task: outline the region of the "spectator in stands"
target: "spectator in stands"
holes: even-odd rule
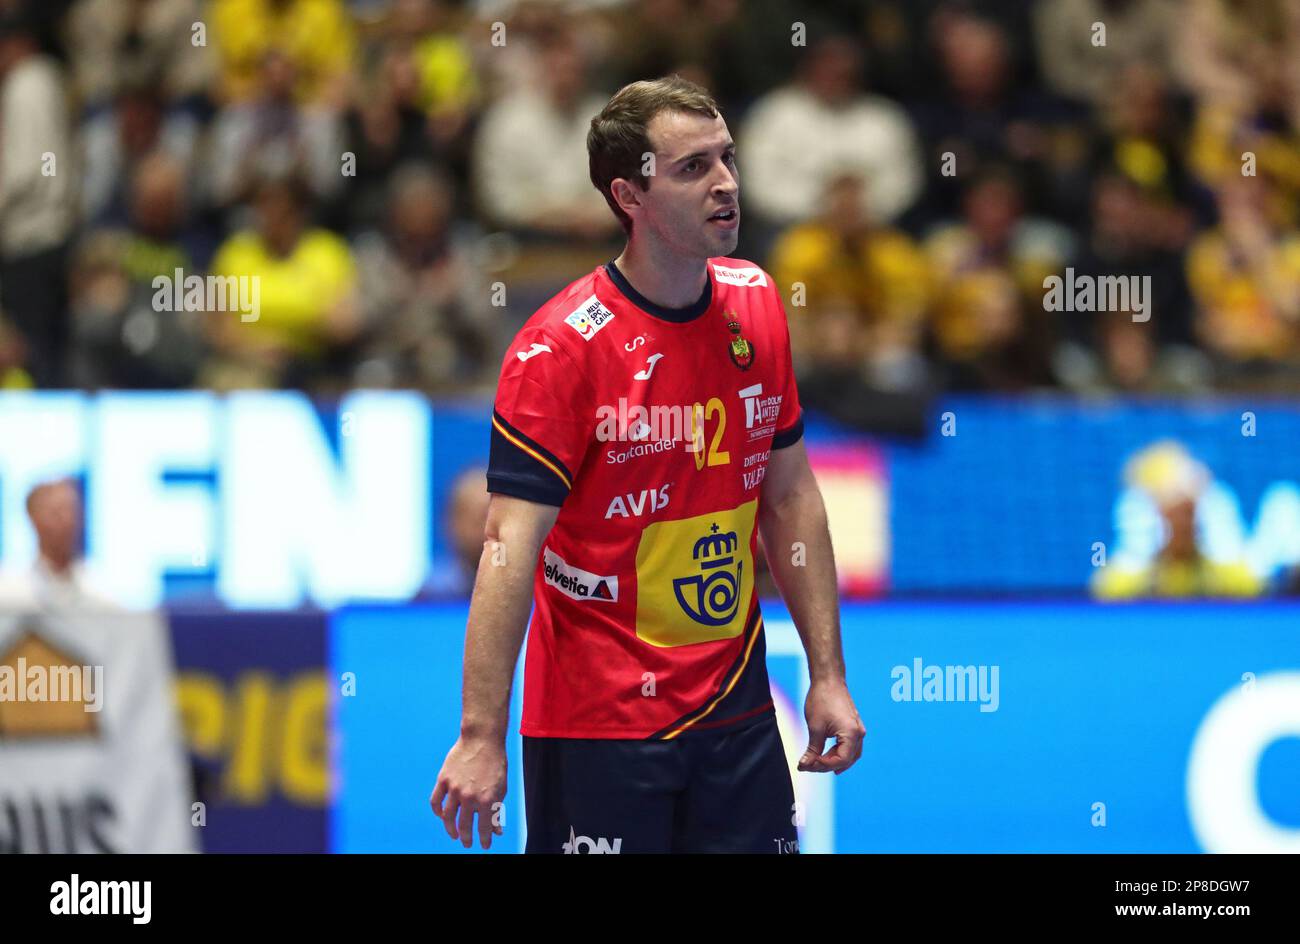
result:
[[[1300,65],[1300,7],[1292,0],[1251,0],[1237,3],[1226,0],[1188,0],[1177,40],[1181,79],[1195,97],[1195,118],[1188,159],[1193,172],[1207,185],[1216,188],[1231,179],[1253,174],[1271,179],[1270,199],[1279,205],[1269,210],[1294,221],[1300,209]]]
[[[896,364],[883,360],[873,345],[878,337],[866,328],[867,316],[850,300],[836,296],[819,305],[817,312],[801,324],[802,311],[791,309],[794,366],[799,383],[801,403],[853,429],[871,433],[920,437],[927,431],[928,385],[929,373],[925,365],[902,359]]]
[[[195,255],[207,256],[203,242],[188,231],[183,165],[164,152],[155,152],[138,164],[132,176],[128,228],[91,232],[76,250],[70,281],[74,339],[71,377],[77,385],[86,388],[182,388],[192,385],[205,352],[201,327],[201,312],[157,305],[158,290],[154,280],[162,276],[170,286],[179,270],[182,279],[203,274]]]
[[[1101,133],[1097,149],[1091,160],[1092,166],[1116,172],[1136,186],[1143,201],[1139,232],[1134,235],[1153,251],[1176,252],[1185,249],[1194,221],[1191,209],[1198,197],[1186,163],[1187,139],[1179,111],[1164,77],[1148,65],[1136,63],[1113,75],[1108,96],[1096,117]]]
[[[1091,591],[1100,600],[1119,600],[1152,597],[1255,597],[1264,591],[1263,583],[1242,560],[1224,561],[1209,558],[1199,544],[1196,523],[1197,505],[1212,480],[1208,469],[1189,454],[1181,444],[1170,441],[1153,444],[1131,458],[1123,476],[1130,487],[1145,492],[1158,509],[1164,533],[1158,552],[1148,561],[1111,560],[1094,575]]]
[[[484,533],[489,497],[486,487],[486,467],[474,465],[463,469],[451,483],[443,517],[444,533],[448,541],[452,559],[449,566],[431,568],[428,582],[421,592],[423,596],[468,598],[473,589],[480,561],[484,552],[493,553],[497,549],[485,546]],[[508,549],[502,548],[500,553],[509,553]]]
[[[1157,358],[1154,331],[1149,323],[1135,322],[1130,311],[1106,311],[1093,316],[1093,323],[1097,325],[1103,375],[1099,380],[1111,389],[1127,393],[1160,392],[1161,382],[1164,378],[1157,373]]]
[[[97,584],[82,558],[81,538],[83,514],[80,493],[75,483],[68,479],[58,479],[35,485],[27,495],[26,510],[37,537],[37,555],[30,568],[0,572],[0,607],[23,610],[114,609],[114,604]]]
[[[509,338],[498,338],[487,287],[470,257],[467,235],[453,231],[451,213],[453,206],[451,187],[444,175],[424,165],[410,165],[399,170],[391,179],[384,230],[368,233],[357,240],[356,253],[363,329],[356,345],[358,365],[352,381],[362,387],[412,387],[432,392],[460,391],[495,379],[484,372],[497,366],[497,353]]]
[[[811,37],[832,30],[845,31],[853,29],[853,17],[845,17],[842,25],[833,21],[811,20],[808,10],[796,0],[712,0],[700,3],[689,0],[633,0],[610,25],[613,35],[608,44],[606,76],[612,88],[648,77],[677,73],[710,89],[725,115],[742,113],[757,95],[773,88],[786,79],[808,51],[793,44],[789,31],[749,27],[754,23],[803,23]]]
[[[483,83],[493,99],[508,98],[520,92],[538,89],[546,74],[547,49],[552,45],[581,36],[585,55],[591,58],[588,64],[595,66],[602,51],[614,56],[614,50],[600,48],[610,43],[609,28],[601,26],[598,12],[585,16],[575,3],[558,4],[528,0],[485,0],[473,0],[474,27],[486,32],[492,42],[486,54],[476,54],[476,66]],[[625,7],[611,12],[620,19],[627,14]]]
[[[65,274],[68,244],[75,222],[75,182],[77,174],[63,76],[57,63],[39,50],[29,21],[20,8],[0,10],[0,304],[12,327],[22,335],[27,355],[27,370],[39,386],[48,387],[64,384],[68,328]]]
[[[1019,390],[1051,384],[1050,361],[1053,325],[1043,307],[1043,280],[1061,268],[1072,252],[1068,233],[1046,221],[1025,218],[1019,185],[1010,170],[991,166],[971,182],[963,202],[963,219],[937,228],[927,240],[926,248],[936,283],[936,307],[933,332],[938,352],[945,363],[951,388],[969,390]]]
[[[801,59],[796,79],[760,98],[746,117],[740,132],[737,160],[742,173],[746,204],[774,225],[787,226],[807,221],[816,213],[829,179],[846,172],[858,173],[867,187],[866,206],[874,221],[895,221],[918,197],[923,181],[920,147],[907,114],[897,104],[862,91],[862,53],[857,41],[839,34],[815,41]]]
[[[23,366],[26,361],[26,351],[22,336],[7,323],[0,311],[0,390],[29,390],[34,386],[34,382]]]
[[[1287,101],[1293,121],[1299,110],[1300,74],[1295,67],[1300,60],[1300,18],[1293,0],[1185,0],[1180,11],[1173,44],[1176,72],[1186,88],[1203,104],[1221,105],[1234,112],[1248,111],[1259,103],[1261,94],[1270,95],[1270,83],[1280,81],[1291,88]]]
[[[1271,197],[1279,204],[1276,212],[1294,218],[1300,207],[1300,71],[1300,21],[1291,28],[1294,34],[1272,42],[1261,41],[1253,59],[1241,64],[1243,88],[1233,92],[1215,86],[1202,92],[1197,101],[1191,138],[1186,148],[1191,171],[1206,185],[1216,188],[1227,180],[1248,175],[1269,178],[1273,184]]]
[[[437,149],[448,150],[457,147],[472,118],[480,93],[479,83],[474,67],[470,45],[461,34],[454,12],[445,0],[393,0],[389,42],[391,46],[409,51],[416,73],[416,103],[427,117],[429,134]]]
[[[170,274],[169,269],[182,268],[189,272],[205,264],[213,252],[207,232],[195,224],[189,204],[190,196],[186,180],[187,166],[164,150],[143,156],[132,172],[128,209],[128,222],[131,244],[128,267],[131,278],[144,282],[159,274]]]
[[[184,178],[189,181],[202,128],[198,120],[188,112],[168,109],[160,94],[159,81],[155,78],[123,80],[109,107],[98,112],[84,122],[80,130],[83,175],[81,185],[81,207],[83,220],[90,225],[123,226],[127,220],[130,182],[136,165],[154,152],[162,150],[179,163]]]
[[[139,88],[144,82],[152,82],[159,97],[168,103],[201,108],[213,76],[212,44],[196,42],[195,24],[204,23],[204,4],[199,0],[76,0],[67,13],[66,30],[69,61],[77,95],[83,107],[93,111],[113,100],[125,88]]]
[[[848,347],[861,356],[866,381],[876,388],[892,390],[918,389],[927,383],[927,369],[921,351],[932,286],[925,256],[910,237],[898,230],[874,223],[867,209],[864,180],[856,174],[842,174],[829,180],[820,213],[815,220],[794,226],[778,238],[768,267],[788,300],[794,349],[811,356],[828,339],[813,340],[808,329],[828,312],[845,313],[860,323],[846,326]]]
[[[1203,387],[1211,381],[1208,362],[1193,346],[1190,312],[1191,307],[1179,243],[1190,231],[1191,215],[1166,198],[1161,187],[1146,186],[1129,173],[1113,168],[1100,171],[1092,188],[1090,226],[1072,263],[1076,274],[1093,278],[1150,278],[1149,320],[1132,327],[1131,312],[1123,312],[1120,320],[1075,313],[1057,315],[1057,328],[1064,341],[1057,353],[1057,369],[1063,384],[1077,391],[1185,392]],[[1149,360],[1150,371],[1135,371],[1136,364]],[[1134,346],[1128,354],[1120,349],[1126,343]]]
[[[436,153],[429,132],[427,115],[419,104],[419,74],[409,48],[385,45],[375,66],[363,79],[363,93],[346,115],[347,150],[355,156],[355,175],[345,178],[348,227],[356,229],[368,229],[382,224],[390,176],[401,166],[415,162],[434,160]]]
[[[267,56],[275,50],[287,59],[292,68],[294,98],[299,102],[341,107],[349,91],[355,44],[354,25],[342,0],[213,0],[209,19],[219,58],[219,100],[228,103],[244,101],[255,96]]]
[[[1086,147],[1078,138],[1071,121],[1083,119],[1041,92],[1034,84],[1018,82],[1012,37],[1004,24],[987,14],[953,4],[934,17],[930,31],[940,79],[937,90],[913,109],[929,151],[924,166],[928,173],[925,204],[917,211],[927,221],[955,215],[972,178],[991,166],[1012,167],[1032,205],[1041,202],[1040,192],[1060,192],[1059,177],[1072,177],[1078,170],[1069,163],[1075,151],[1081,157]]]
[[[617,61],[611,64],[616,73],[612,78],[618,87],[646,76],[667,74],[681,63],[708,62],[718,30],[733,25],[725,19],[735,16],[735,7],[725,3],[693,5],[686,0],[639,0],[629,4],[627,14],[617,22]]]
[[[480,96],[480,86],[470,49],[449,7],[440,0],[396,0],[376,41],[368,45],[362,90],[347,113],[348,150],[356,157],[355,176],[347,178],[348,227],[359,229],[381,226],[390,175],[405,163],[436,161],[451,171],[458,191],[466,191],[471,135]],[[457,210],[471,211],[470,201],[462,198],[454,205]]]
[[[472,589],[474,579],[484,547],[483,533],[487,515],[488,495],[485,485],[486,468],[474,467],[462,472],[453,485],[453,495],[449,525],[456,556],[468,587]]]
[[[1054,370],[1063,385],[1073,392],[1083,394],[1152,394],[1159,395],[1205,393],[1212,378],[1211,368],[1206,358],[1196,349],[1187,345],[1161,345],[1154,319],[1148,322],[1134,321],[1132,312],[1116,310],[1087,315],[1079,322],[1082,341],[1067,341],[1060,346],[1054,356]]]
[[[309,192],[297,177],[264,179],[256,194],[256,228],[235,233],[218,250],[211,267],[211,276],[256,278],[260,311],[252,321],[235,311],[208,312],[208,335],[220,356],[205,369],[205,385],[220,388],[292,385],[324,392],[336,391],[341,381],[336,362],[340,349],[355,337],[358,327],[355,263],[346,241],[332,232],[309,225]]]
[[[211,200],[219,207],[227,209],[246,203],[258,181],[268,177],[298,176],[309,186],[312,199],[327,200],[340,192],[343,180],[344,127],[339,111],[319,103],[300,105],[294,98],[297,65],[283,49],[269,47],[262,61],[261,80],[254,95],[221,110],[213,124],[209,170]]]
[[[1179,4],[1174,0],[1041,0],[1032,6],[1034,34],[1038,64],[1047,86],[1061,96],[1101,107],[1111,90],[1111,77],[1135,63],[1140,63],[1164,76],[1170,75],[1172,45],[1180,17]],[[1096,24],[1104,26],[1104,45],[1100,39]]]
[[[565,241],[587,242],[608,240],[618,228],[600,193],[590,185],[585,138],[592,118],[601,111],[606,99],[586,87],[586,65],[580,45],[563,31],[550,38],[543,48],[537,88],[513,92],[487,108],[474,143],[473,165],[479,205],[490,223],[524,235],[549,237]]]
[[[1270,200],[1270,185],[1265,177],[1228,177],[1219,188],[1220,224],[1196,237],[1186,257],[1187,276],[1195,302],[1197,337],[1223,370],[1222,380],[1233,383],[1253,382],[1260,368],[1295,364],[1300,316],[1300,235],[1291,222],[1275,218],[1276,204]]]

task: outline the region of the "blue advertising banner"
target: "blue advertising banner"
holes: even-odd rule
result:
[[[836,782],[837,851],[976,852],[1300,851],[1300,649],[1296,635],[1300,606],[1275,604],[891,604],[846,607],[844,637],[850,685],[869,734],[859,767]]]
[[[332,852],[456,852],[462,847],[450,839],[430,810],[429,801],[442,761],[459,733],[461,702],[460,674],[467,609],[462,603],[413,607],[348,607],[333,614],[329,627],[331,675],[355,674],[355,695],[338,698],[336,716],[338,792],[331,814],[329,847]],[[503,813],[504,836],[495,838],[492,851],[522,851],[524,836],[519,737],[511,737],[508,761],[511,779]],[[520,710],[521,678],[515,679],[510,730],[517,730]]]
[[[1062,398],[1038,400],[956,399],[942,403],[933,434],[920,445],[891,444],[888,449],[892,589],[904,592],[1080,592],[1088,587],[1099,542],[1111,560],[1149,561],[1160,541],[1161,523],[1149,496],[1124,480],[1125,465],[1143,449],[1162,442],[1179,445],[1210,475],[1196,512],[1202,549],[1216,561],[1244,559],[1262,580],[1275,579],[1282,568],[1300,562],[1300,405],[1250,402],[1137,403],[1117,401],[1089,405]]]
[[[801,849],[808,852],[1058,851],[1095,852],[1297,851],[1300,838],[1300,649],[1294,640],[1300,605],[1138,605],[1107,607],[1082,602],[1041,604],[960,603],[847,605],[842,614],[850,686],[868,731],[862,760],[844,777],[797,774],[796,787],[803,813]],[[332,675],[355,672],[356,696],[338,699],[339,791],[332,813],[330,849],[338,851],[457,851],[427,807],[429,792],[458,729],[464,607],[348,609],[333,616],[330,627]],[[779,604],[765,603],[770,669],[782,732],[792,762],[807,741],[801,710],[808,677],[796,633]],[[505,836],[493,843],[496,851],[522,850],[524,837],[517,729],[519,682],[509,744],[510,782],[505,807]]]
[[[98,583],[128,607],[150,608],[166,602],[261,610],[465,597],[472,582],[474,548],[454,540],[457,477],[469,476],[463,496],[482,500],[491,404],[481,399],[434,402],[410,392],[356,391],[329,405],[282,392],[40,393],[0,394],[0,569],[29,567],[36,546],[23,504],[35,483],[70,475],[85,488],[87,562]],[[1101,559],[1140,570],[1160,549],[1165,527],[1153,488],[1192,473],[1157,469],[1175,452],[1195,474],[1197,544],[1210,561],[1247,571],[1267,594],[1286,582],[1300,588],[1300,466],[1300,405],[1275,401],[1089,402],[1048,396],[1034,399],[954,398],[938,403],[930,434],[921,442],[874,440],[808,415],[806,444],[827,505],[845,596],[936,594],[1087,594]],[[1135,461],[1145,455],[1149,474],[1134,474]],[[465,516],[480,513],[468,500]]]
[[[244,613],[179,611],[169,614],[177,669],[177,695],[188,748],[195,763],[198,800],[204,804],[205,825],[199,830],[204,852],[261,852],[302,853],[326,851],[326,813],[331,797],[331,760],[329,752],[331,689],[325,678],[325,615],[318,613]]]

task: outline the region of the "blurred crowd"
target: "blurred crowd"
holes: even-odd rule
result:
[[[553,292],[618,252],[622,231],[588,178],[585,130],[610,93],[628,81],[677,72],[713,90],[737,141],[745,221],[737,254],[768,267],[785,293],[804,401],[866,428],[907,427],[912,407],[940,391],[1130,393],[1300,389],[1300,0],[1041,0],[1033,3],[936,0],[462,0],[0,0],[0,387],[167,388],[295,387],[326,396],[357,386],[412,388],[434,393],[490,391],[512,333]],[[1069,269],[1080,276],[1150,277],[1150,315],[1047,311],[1043,279]],[[159,303],[158,277],[258,276],[259,316]]]

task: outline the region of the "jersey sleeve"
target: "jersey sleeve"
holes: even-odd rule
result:
[[[506,352],[493,409],[487,482],[489,491],[560,507],[572,488],[574,475],[587,451],[594,427],[589,380],[567,351],[538,327],[521,331]]]
[[[789,328],[786,313],[777,286],[769,274],[768,278],[772,285],[779,325],[774,333],[780,340],[780,349],[777,353],[778,375],[782,379],[779,387],[782,397],[776,430],[771,446],[774,450],[793,446],[803,435],[804,427],[801,404],[800,405],[792,359]]]

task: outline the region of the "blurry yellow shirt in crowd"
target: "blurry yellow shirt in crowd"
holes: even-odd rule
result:
[[[1201,327],[1208,332],[1207,341],[1223,352],[1240,358],[1259,357],[1275,359],[1290,357],[1294,350],[1295,327],[1283,318],[1261,284],[1256,272],[1237,259],[1222,233],[1211,231],[1200,235],[1190,246],[1186,260],[1187,279],[1195,301],[1208,322]],[[1264,264],[1271,273],[1273,284],[1294,291],[1300,290],[1300,237],[1292,237],[1273,247],[1269,258]]]
[[[1128,569],[1113,565],[1100,568],[1091,583],[1093,595],[1100,600],[1126,600],[1148,598],[1242,598],[1259,596],[1264,590],[1263,584],[1245,564],[1240,562],[1220,563],[1202,559],[1199,563],[1156,561],[1144,568]]]
[[[1143,137],[1130,135],[1121,138],[1116,142],[1112,152],[1112,158],[1127,178],[1136,183],[1147,192],[1162,191],[1167,195],[1169,180],[1169,167],[1164,155],[1155,143]]]
[[[1300,136],[1293,133],[1261,130],[1253,127],[1252,115],[1243,113],[1225,103],[1208,102],[1198,109],[1190,137],[1188,151],[1190,167],[1201,180],[1213,186],[1228,177],[1239,178],[1248,164],[1247,152],[1253,156],[1254,176],[1267,178],[1273,185],[1273,200],[1269,210],[1273,220],[1291,219],[1300,203]]]
[[[17,367],[11,367],[0,370],[0,390],[31,390],[36,387],[31,377],[24,369]]]
[[[1013,248],[1006,263],[983,258],[980,244],[971,230],[961,223],[939,227],[927,240],[925,247],[936,287],[934,334],[945,356],[960,360],[978,356],[984,350],[990,325],[1018,315],[1020,307],[1032,313],[1042,311],[1043,279],[1059,271],[1064,261],[1047,245],[1027,245]]]
[[[321,334],[327,313],[352,289],[355,281],[355,266],[348,244],[341,238],[325,229],[307,230],[288,257],[279,258],[270,254],[259,235],[248,230],[234,235],[221,247],[213,261],[210,274],[220,276],[254,276],[259,278],[260,314],[256,321],[241,323],[240,329],[256,333],[260,340],[281,345],[301,354],[314,355],[322,349]]]
[[[269,0],[213,0],[209,20],[221,65],[221,97],[229,102],[247,99],[255,91],[263,57],[271,48],[283,51],[299,70],[298,94],[301,100],[310,101],[320,97],[328,82],[350,70],[354,51],[353,25],[341,0],[289,0],[282,4]]]
[[[440,34],[427,37],[419,42],[413,53],[420,77],[421,103],[429,114],[436,115],[469,107],[477,95],[477,85],[469,52],[460,38],[453,35]]]
[[[791,228],[779,238],[772,252],[770,267],[777,284],[788,290],[797,282],[805,286],[807,304],[814,307],[822,301],[850,299],[873,321],[889,320],[914,321],[923,317],[930,298],[931,284],[925,257],[909,237],[894,230],[879,230],[866,237],[857,251],[852,250],[830,229],[818,223],[808,223]]]

